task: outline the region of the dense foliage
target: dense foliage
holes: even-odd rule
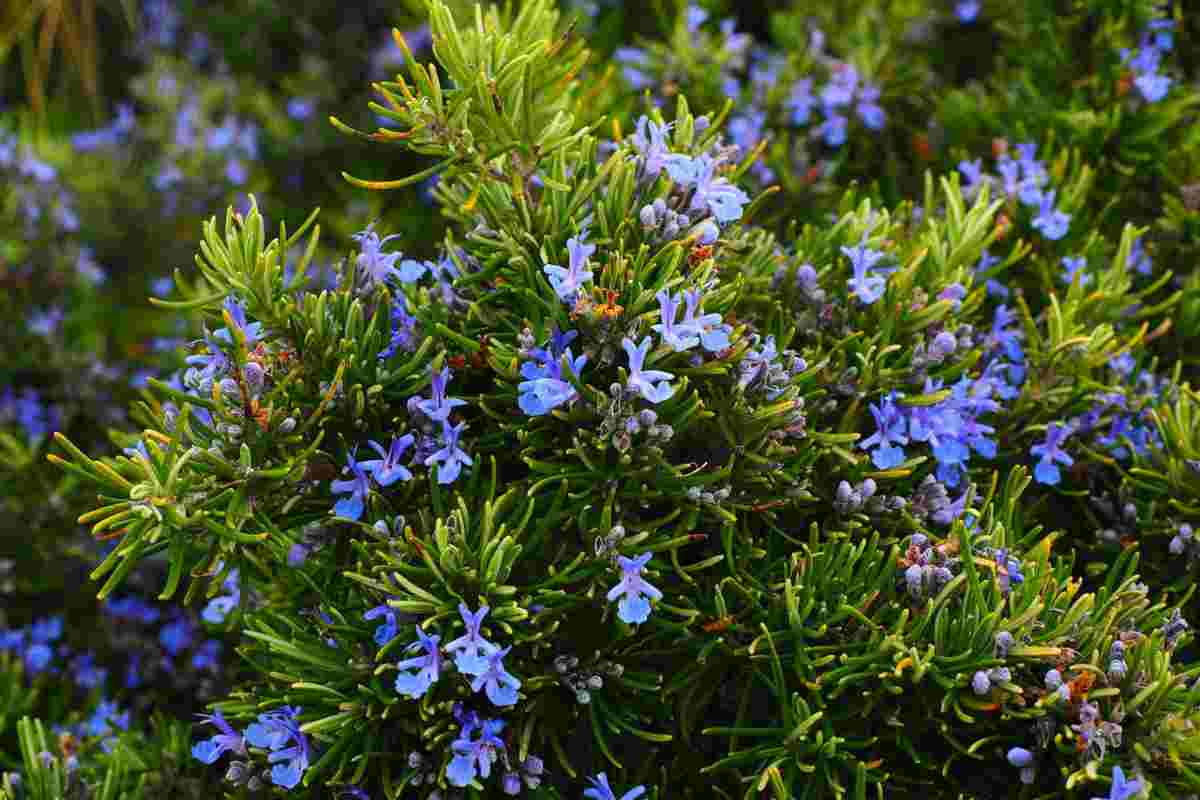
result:
[[[234,12],[154,0],[104,68],[120,85],[108,124],[81,129],[70,69],[49,94],[41,55],[10,63],[6,80],[25,79],[28,108],[0,116],[0,283],[11,326],[2,336],[0,555],[0,798],[144,797],[539,798],[1180,798],[1200,795],[1200,672],[1191,631],[1200,521],[1200,407],[1193,342],[1200,340],[1200,150],[1195,19],[1151,3],[804,3],[722,17],[720,5],[517,2],[498,7],[432,0],[401,11],[309,1]],[[96,9],[55,4],[30,26],[47,42],[57,13],[81,25]],[[272,72],[255,62],[262,52],[284,52]]]

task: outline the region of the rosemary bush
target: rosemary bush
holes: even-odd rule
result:
[[[402,156],[349,161],[333,202],[332,245],[319,210],[294,215],[295,197],[238,203],[203,223],[193,264],[155,288],[163,319],[200,319],[198,337],[146,384],[125,417],[32,428],[20,394],[0,406],[25,432],[4,437],[22,473],[54,468],[98,543],[89,578],[119,642],[108,657],[75,652],[72,615],[31,619],[0,634],[0,734],[16,745],[0,798],[232,797],[449,798],[1182,798],[1200,793],[1200,675],[1190,626],[1200,521],[1200,397],[1191,386],[1199,328],[1200,162],[1193,19],[1145,3],[1001,4],[794,4],[744,29],[713,6],[655,7],[656,33],[631,8],[530,1],[499,7],[427,0],[424,27],[394,37],[401,69],[368,106],[339,109],[327,121],[346,141]],[[217,89],[196,98],[145,80],[138,89],[153,121],[142,144],[194,190],[160,213],[180,217],[234,185],[272,190],[271,170]],[[256,112],[301,154],[323,152],[309,105]],[[377,198],[416,186],[394,226]],[[178,141],[180,116],[206,137],[203,149]],[[40,181],[29,157],[0,159]],[[46,466],[31,462],[53,430]]]

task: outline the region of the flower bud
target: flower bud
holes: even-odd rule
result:
[[[639,212],[639,218],[644,228],[649,230],[657,227],[659,222],[655,207],[652,205],[644,205]]]
[[[1032,764],[1034,759],[1033,753],[1025,748],[1015,747],[1009,750],[1007,754],[1007,760],[1013,767],[1023,768]]]

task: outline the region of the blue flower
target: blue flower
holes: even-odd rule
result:
[[[256,722],[247,727],[244,740],[254,746],[271,750],[268,760],[272,765],[271,774],[272,784],[289,789],[294,788],[300,781],[304,771],[308,768],[311,752],[307,737],[301,732],[297,718],[300,708],[285,707],[279,711],[261,714]],[[290,740],[292,746],[285,747]]]
[[[1055,462],[1068,466],[1074,463],[1072,458],[1060,448],[1066,439],[1075,431],[1072,425],[1056,422],[1052,422],[1047,426],[1045,443],[1033,445],[1030,450],[1031,455],[1038,456],[1040,460],[1035,470],[1035,477],[1039,483],[1050,485],[1057,485],[1060,481],[1061,477],[1059,469]]]
[[[1056,195],[1055,189],[1042,194],[1039,204],[1039,211],[1032,223],[1033,227],[1050,240],[1057,240],[1065,236],[1068,230],[1071,216],[1055,208],[1054,204]]]
[[[480,630],[483,620],[489,612],[489,606],[481,605],[477,612],[471,612],[468,606],[460,602],[458,609],[466,630],[465,634],[449,642],[445,647],[447,652],[456,653],[455,664],[459,671],[467,674],[478,675],[487,669],[487,656],[498,648],[481,636]]]
[[[380,617],[384,617],[384,622],[374,631],[374,640],[378,646],[382,647],[399,633],[395,611],[387,603],[372,608],[366,611],[363,616],[363,620],[372,620]]]
[[[108,670],[97,666],[95,662],[95,657],[93,653],[88,652],[77,657],[73,663],[72,667],[77,685],[86,689],[92,689],[102,685],[107,677]]]
[[[383,360],[391,358],[397,350],[403,350],[407,352],[415,352],[417,339],[416,328],[417,318],[408,312],[406,299],[402,296],[396,299],[391,311],[391,337],[387,346],[379,352],[378,359]]]
[[[1155,73],[1144,73],[1134,78],[1134,84],[1147,102],[1154,103],[1163,99],[1168,93],[1173,80],[1168,76]]]
[[[1079,278],[1080,287],[1087,286],[1091,281],[1091,276],[1085,272],[1087,265],[1087,260],[1085,256],[1080,256],[1074,257],[1064,256],[1060,262],[1067,268],[1060,277],[1063,282],[1069,285],[1073,283],[1077,274]]]
[[[62,636],[63,628],[63,618],[59,614],[35,621],[30,628],[30,637],[33,642],[48,643],[56,641]]]
[[[432,420],[437,421],[443,421],[447,420],[453,408],[467,404],[465,400],[446,396],[446,386],[452,378],[452,373],[449,367],[444,367],[441,371],[432,373],[431,385],[432,399],[422,399],[416,406]]]
[[[813,81],[809,77],[797,81],[792,87],[786,106],[792,115],[791,120],[793,125],[802,125],[808,122],[811,114],[811,110],[816,101],[812,94]]]
[[[194,632],[191,622],[185,618],[180,618],[162,627],[159,636],[159,642],[172,656],[176,656],[181,652],[191,646]]]
[[[991,177],[986,175],[982,171],[982,159],[976,159],[972,161],[961,160],[956,167],[962,173],[965,183],[961,186],[964,199],[971,200],[978,194],[982,187],[991,182]]]
[[[637,150],[641,161],[641,175],[651,181],[659,176],[664,168],[673,181],[687,183],[695,171],[691,158],[685,155],[671,153],[667,137],[671,124],[659,124],[642,115],[637,122],[634,134],[630,137],[630,141]]]
[[[1034,760],[1034,754],[1030,751],[1024,748],[1018,747],[1013,747],[1007,753],[1007,760],[1013,767],[1024,768],[1030,766]]]
[[[732,331],[732,326],[723,323],[720,315],[715,313],[696,315],[703,302],[699,290],[692,289],[685,292],[686,311],[679,328],[690,330],[698,336],[701,344],[707,352],[719,352],[730,346],[729,335]]]
[[[487,667],[475,676],[471,683],[472,691],[477,692],[484,688],[489,699],[496,706],[511,706],[516,704],[521,681],[506,670],[503,664],[503,658],[511,651],[511,646],[503,649],[494,649],[487,656]]]
[[[239,571],[235,568],[231,570],[223,582],[222,586],[228,594],[213,598],[206,606],[201,615],[203,620],[212,624],[221,624],[229,613],[240,603]]]
[[[979,13],[981,6],[980,0],[959,0],[955,5],[955,15],[960,22],[965,24],[975,21]]]
[[[881,130],[886,122],[886,115],[881,106],[877,102],[880,96],[880,90],[875,86],[864,83],[859,91],[859,99],[856,109],[863,123],[868,129],[876,131]]]
[[[473,463],[472,459],[466,452],[459,448],[458,443],[461,433],[467,426],[466,422],[460,423],[456,426],[451,426],[447,421],[443,420],[442,442],[443,446],[425,459],[425,466],[438,465],[438,484],[450,484],[459,476],[462,467]]]
[[[1129,800],[1143,791],[1143,783],[1137,779],[1127,780],[1120,766],[1114,766],[1111,789],[1107,800]],[[1093,800],[1104,800],[1104,798],[1093,798]]]
[[[208,640],[192,654],[191,665],[193,669],[200,670],[207,669],[213,672],[217,672],[219,668],[219,659],[222,647],[222,643],[218,640]]]
[[[543,265],[543,271],[560,300],[572,304],[583,283],[592,280],[593,272],[585,269],[588,260],[597,247],[584,241],[584,234],[568,239],[569,268],[551,264]]]
[[[907,444],[909,440],[906,432],[907,424],[902,412],[895,404],[896,394],[894,391],[883,397],[880,404],[870,404],[869,408],[876,424],[876,432],[859,443],[859,449],[869,450],[873,447],[877,448],[872,454],[872,460],[876,467],[885,470],[894,468],[905,461],[905,453],[899,445]]]
[[[657,370],[643,371],[644,360],[651,346],[651,338],[647,335],[636,347],[629,337],[623,338],[622,345],[629,358],[629,369],[628,386],[639,393],[649,402],[657,404],[670,398],[674,393],[674,387],[668,382],[675,376],[671,373]]]
[[[222,754],[229,751],[242,755],[246,753],[244,738],[231,727],[218,708],[212,715],[200,714],[201,723],[214,725],[220,732],[210,738],[196,743],[191,750],[192,756],[205,764],[212,764],[219,759]]]
[[[459,738],[451,742],[451,749],[455,755],[447,767],[446,777],[450,784],[459,787],[466,787],[478,776],[484,778],[490,777],[492,764],[497,760],[499,752],[506,750],[503,742],[498,736],[505,723],[497,718],[478,722],[474,720],[464,723]],[[475,730],[479,726],[479,738],[474,740],[470,738]]]
[[[717,160],[706,154],[702,154],[693,159],[695,170],[690,183],[694,183],[695,188],[690,205],[691,210],[709,210],[721,224],[733,222],[742,217],[743,207],[751,201],[747,194],[724,178],[715,175]]]
[[[390,486],[398,480],[410,480],[412,476],[411,472],[399,462],[401,458],[414,441],[414,437],[411,433],[399,437],[393,436],[389,449],[385,451],[381,445],[371,439],[367,444],[380,455],[380,459],[376,459],[359,462],[361,468],[371,471],[376,482],[382,487]]]
[[[578,377],[587,361],[586,354],[575,358],[569,347],[564,349],[560,339],[556,338],[549,353],[541,348],[534,349],[531,354],[536,358],[543,359],[541,363],[525,362],[521,368],[521,374],[529,379],[519,384],[518,404],[524,413],[534,416],[544,415],[551,410],[574,400],[579,395],[571,383],[563,379],[560,359],[564,354],[572,372]],[[577,333],[572,331],[562,338],[569,342]]]
[[[618,800],[608,781],[606,773],[602,772],[597,775],[588,778],[592,786],[584,790],[584,797],[590,800]],[[619,800],[635,800],[645,794],[646,790],[644,786],[639,785],[624,793]]]
[[[371,490],[368,474],[356,460],[353,453],[347,453],[347,469],[352,477],[347,480],[336,480],[331,482],[331,492],[335,494],[350,494],[336,503],[333,510],[335,516],[356,521],[361,517],[365,501]]]
[[[847,119],[843,114],[833,112],[828,106],[825,110],[827,116],[825,120],[814,132],[821,136],[829,147],[837,148],[846,142],[847,134]]]
[[[291,98],[287,104],[287,113],[290,118],[297,121],[303,121],[308,119],[312,114],[315,109],[315,104],[313,100],[309,98]]]
[[[699,338],[690,327],[676,326],[676,320],[681,304],[679,296],[673,296],[664,289],[659,291],[656,295],[660,305],[660,323],[653,325],[652,329],[659,333],[665,343],[671,346],[675,352],[683,352],[699,344]]]
[[[618,605],[618,617],[628,624],[641,624],[647,620],[651,610],[650,599],[657,600],[662,598],[662,592],[641,578],[641,572],[652,556],[648,551],[632,559],[622,556],[617,556],[622,573],[621,581],[607,592],[606,598],[610,603],[620,597]]]
[[[1126,262],[1126,267],[1131,267],[1140,274],[1144,275],[1148,275],[1152,274],[1153,268],[1153,263],[1143,246],[1143,236],[1138,236],[1134,240]]]
[[[428,635],[417,625],[416,630],[419,639],[406,647],[406,652],[414,652],[424,649],[424,654],[401,661],[397,665],[400,670],[395,682],[395,688],[399,693],[414,699],[421,698],[439,678],[442,661],[441,652],[438,645],[441,636],[435,635]]]
[[[616,61],[622,65],[622,74],[634,89],[639,91],[652,86],[652,79],[642,70],[650,65],[648,54],[642,49],[630,47],[619,47],[614,51],[613,56]]]

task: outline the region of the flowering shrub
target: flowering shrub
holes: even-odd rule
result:
[[[376,205],[335,207],[332,244],[318,212],[277,211],[253,105],[228,87],[202,93],[160,71],[145,125],[132,110],[74,140],[76,151],[119,154],[141,135],[155,159],[163,218],[179,218],[233,186],[265,189],[203,223],[195,265],[154,289],[165,317],[197,314],[200,329],[151,375],[128,416],[112,416],[114,451],[15,379],[0,416],[70,481],[77,519],[105,546],[90,565],[103,619],[120,621],[103,653],[69,644],[74,616],[14,615],[1,635],[3,797],[258,796],[639,798],[1188,797],[1200,792],[1200,687],[1190,624],[1200,510],[1200,409],[1187,342],[1200,331],[1194,263],[1200,238],[1195,74],[1177,12],[1119,6],[1001,18],[992,3],[953,3],[932,12],[867,7],[850,23],[824,5],[799,3],[772,16],[770,38],[696,5],[663,20],[666,40],[626,39],[599,60],[551,0],[501,10],[429,0],[428,22],[377,55],[404,72],[376,85],[369,118],[348,106],[329,121],[348,141],[399,146],[412,160],[348,162],[344,181]],[[411,186],[441,218],[435,231],[376,217],[383,191]],[[262,130],[310,129],[318,99],[300,93],[263,118]],[[29,153],[8,156],[28,198],[55,174]],[[983,36],[999,55],[965,75],[955,39]],[[628,15],[595,3],[582,10],[598,46]],[[61,324],[57,310],[20,301],[35,337]],[[225,638],[235,642],[240,666],[225,662]],[[154,606],[129,588],[183,604]]]

